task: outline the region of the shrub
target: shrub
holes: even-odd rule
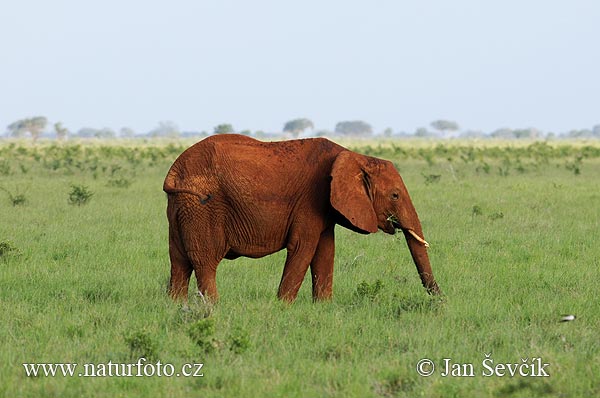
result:
[[[215,327],[214,320],[210,318],[206,318],[193,322],[190,326],[188,330],[188,334],[191,339],[200,347],[203,352],[208,353],[214,351],[219,345],[219,343],[213,336],[215,332]]]
[[[131,357],[136,359],[142,357],[147,359],[151,359],[156,357],[157,351],[157,345],[156,341],[152,338],[148,332],[141,330],[132,333],[125,337],[125,341],[128,345],[130,350]]]
[[[94,193],[89,190],[86,186],[82,185],[78,185],[72,184],[71,187],[72,188],[69,194],[69,204],[74,205],[80,206],[86,204],[94,194]]]
[[[0,241],[0,258],[8,257],[10,255],[19,255],[20,251],[12,242],[8,241]]]
[[[0,162],[0,175],[8,176],[9,175],[11,171],[11,167],[8,161],[9,160],[3,160],[1,161]]]
[[[251,347],[251,343],[249,338],[248,333],[240,329],[236,329],[230,337],[230,350],[236,354],[240,354],[246,351]]]

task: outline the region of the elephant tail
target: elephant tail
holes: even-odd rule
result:
[[[199,192],[192,189],[180,187],[176,187],[175,184],[176,179],[172,172],[169,172],[163,184],[163,191],[169,194],[174,194],[181,193],[190,194],[199,197],[202,204],[206,204],[213,196],[209,194],[204,194]]]
[[[166,179],[163,185],[163,191],[167,193],[168,194],[172,194],[183,193],[190,194],[201,197],[205,197],[206,195],[188,188],[182,188],[176,187],[170,184],[169,184],[167,180]]]
[[[176,188],[176,181],[178,180],[176,171],[174,169],[174,165],[169,171],[164,181],[163,186],[163,191],[169,194],[170,193],[177,193],[178,188]]]

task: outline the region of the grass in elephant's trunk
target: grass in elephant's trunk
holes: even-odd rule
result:
[[[392,215],[388,216],[387,221],[391,223],[393,227],[397,230],[399,229],[402,231],[406,231],[412,236],[419,242],[425,246],[426,248],[430,247],[429,243],[423,238],[419,236],[416,232],[411,229],[403,229],[401,226],[399,221],[396,216]]]

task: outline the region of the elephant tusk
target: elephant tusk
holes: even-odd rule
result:
[[[408,231],[415,239],[421,243],[427,248],[430,246],[429,243],[422,238],[417,235],[413,230],[409,229],[408,230]]]

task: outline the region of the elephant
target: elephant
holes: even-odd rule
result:
[[[190,275],[195,272],[199,294],[213,301],[217,301],[216,270],[222,259],[234,259],[240,256],[258,258],[286,249],[287,255],[277,295],[280,300],[294,302],[309,266],[312,274],[312,296],[315,301],[330,299],[332,294],[335,243],[333,230],[336,224],[361,234],[370,234],[380,230],[393,235],[398,228],[403,232],[422,283],[429,294],[439,294],[440,290],[434,278],[420,221],[401,176],[390,161],[356,153],[325,138],[312,138],[270,142],[263,142],[244,135],[222,134],[207,137],[188,148],[173,162],[164,181],[163,189],[167,194],[167,216],[169,224],[169,254],[171,265],[169,293],[174,300],[187,300]]]

